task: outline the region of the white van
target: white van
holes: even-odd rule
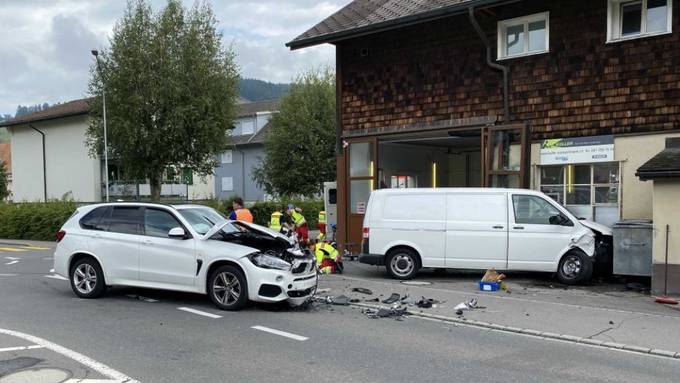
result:
[[[383,189],[372,192],[364,217],[362,251],[360,262],[373,265],[384,265],[391,276],[398,279],[411,279],[421,267],[441,268],[486,269],[555,272],[562,283],[571,284],[586,282],[592,277],[595,248],[595,234],[566,209],[544,194],[532,190],[483,188],[438,188],[434,189]]]

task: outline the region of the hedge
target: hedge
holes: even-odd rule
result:
[[[0,238],[54,241],[56,233],[76,209],[76,202],[69,202],[56,201],[45,203],[0,203]]]
[[[56,233],[76,209],[78,203],[70,201],[54,201],[45,203],[34,202],[30,203],[0,203],[0,239],[16,239],[54,241]],[[274,202],[260,202],[248,207],[253,214],[255,223],[268,227],[271,214],[277,210],[283,212],[288,204],[292,203],[301,209],[311,229],[317,228],[318,212],[324,209],[322,200],[315,200],[295,201],[286,200]],[[233,199],[220,201],[216,200],[193,201],[195,203],[213,207],[227,216],[231,212]]]

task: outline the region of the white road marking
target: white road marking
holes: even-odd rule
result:
[[[18,260],[14,260],[12,261],[11,261],[7,263],[4,264],[6,265],[11,265],[15,264],[19,262]]]
[[[124,374],[82,354],[46,340],[42,338],[12,330],[0,329],[0,334],[12,336],[23,339],[69,358],[84,365],[89,368],[109,378],[120,382],[133,383],[139,383],[139,382]]]
[[[13,257],[5,257],[5,259],[10,260],[18,260],[21,258]]]
[[[63,382],[64,383],[128,383],[128,381],[120,380],[95,379],[69,379]]]
[[[53,268],[49,270],[50,273],[54,273],[55,271],[55,269]]]
[[[54,274],[50,275],[45,275],[44,277],[60,280],[68,281],[68,278],[66,278],[60,275]]]
[[[151,303],[158,302],[158,300],[137,295],[132,294],[128,294],[127,297],[134,299]]]
[[[32,345],[30,346],[20,346],[14,347],[0,348],[0,352],[18,351],[25,350],[36,349],[43,348],[46,346],[38,345]]]
[[[16,276],[19,274],[12,274],[6,273],[2,273],[1,275],[0,273],[0,277],[9,277]]]
[[[186,307],[178,307],[178,311],[179,310],[195,314],[204,316],[215,319],[221,318],[222,316],[202,311]]]
[[[257,330],[266,332],[284,337],[285,337],[299,341],[305,341],[309,339],[310,338],[306,337],[286,332],[258,325],[259,326],[253,326],[250,328]]]

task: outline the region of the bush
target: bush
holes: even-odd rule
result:
[[[76,209],[76,203],[69,201],[55,201],[44,203],[28,203],[0,204],[0,238],[53,241],[56,233]]]

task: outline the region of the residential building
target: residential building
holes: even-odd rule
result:
[[[360,243],[364,210],[371,189],[387,187],[506,186],[540,189],[582,217],[609,224],[621,219],[653,218],[652,184],[640,181],[635,175],[638,168],[663,148],[666,138],[680,136],[680,47],[678,0],[603,0],[599,1],[479,0],[414,1],[410,0],[355,0],[287,44],[293,50],[326,43],[336,46],[337,93],[338,235],[340,243]]]
[[[220,199],[226,199],[238,196],[249,202],[261,201],[267,198],[266,191],[253,180],[253,169],[260,164],[265,155],[264,148],[265,138],[271,127],[270,120],[274,113],[278,112],[279,100],[269,100],[264,101],[238,103],[239,115],[230,134],[230,143],[231,147],[217,158],[217,166],[215,170],[215,196]]]
[[[80,99],[53,106],[44,110],[2,122],[0,126],[8,128],[11,136],[11,153],[13,188],[13,198],[14,202],[33,201],[43,201],[51,199],[72,198],[77,201],[88,202],[103,201],[105,194],[104,162],[102,156],[91,157],[86,142],[86,133],[89,122],[89,106],[88,99]],[[169,198],[194,199],[203,199],[212,198],[214,189],[213,177],[209,176],[204,179],[195,176],[188,172],[175,171],[173,175],[168,172],[168,176],[163,182],[161,196]],[[121,177],[119,163],[116,158],[109,158],[109,194],[111,199],[131,199],[150,197],[150,188],[147,182],[131,182]]]
[[[12,200],[12,174],[11,151],[11,144],[6,142],[0,142],[0,160],[4,165],[4,170],[7,176],[7,186],[9,194],[8,200]]]

